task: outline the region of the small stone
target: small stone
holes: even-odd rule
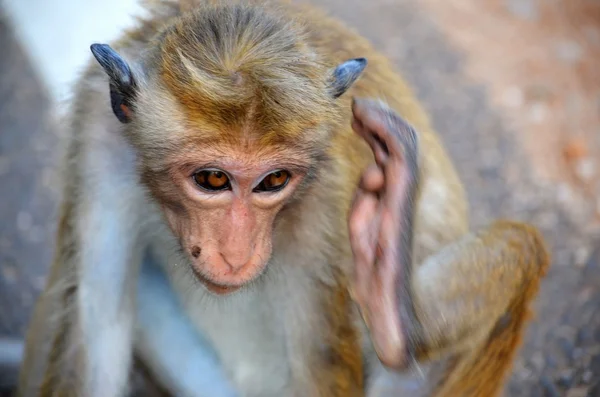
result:
[[[28,231],[31,226],[32,226],[33,220],[31,214],[30,214],[26,212],[22,211],[17,214],[17,227],[19,231],[24,232]]]
[[[535,1],[531,0],[507,0],[506,4],[509,11],[516,16],[522,19],[532,21],[538,18],[539,13]]]
[[[574,63],[578,61],[582,58],[583,53],[583,49],[580,44],[574,41],[566,40],[557,43],[555,49],[556,47],[556,53],[558,58],[563,61],[569,63]]]

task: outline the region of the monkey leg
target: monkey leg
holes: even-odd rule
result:
[[[237,395],[225,374],[223,368],[209,342],[194,328],[181,307],[165,275],[150,254],[146,254],[138,284],[136,346],[138,354],[150,371],[174,396],[191,397],[233,397]]]
[[[412,301],[407,294],[398,304],[413,304],[415,317],[402,322],[403,332],[407,341],[406,352],[418,360],[436,359],[446,354],[450,357],[440,385],[433,396],[493,396],[499,392],[511,365],[529,314],[529,306],[536,294],[549,265],[549,256],[541,236],[535,228],[518,222],[498,221],[480,232],[468,235],[429,258],[416,270],[412,282]]]

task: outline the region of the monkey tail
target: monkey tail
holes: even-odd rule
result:
[[[522,340],[526,325],[533,315],[530,304],[538,294],[541,282],[550,267],[550,255],[538,230],[528,225],[510,222],[502,222],[508,226],[523,231],[527,241],[522,243],[529,246],[529,255],[524,255],[522,260],[530,263],[523,264],[523,269],[529,269],[521,291],[510,304],[505,315],[497,322],[491,333],[483,343],[480,349],[460,355],[452,359],[448,368],[452,368],[447,374],[445,381],[438,383],[439,389],[431,395],[438,397],[498,397],[502,391],[505,381],[512,369],[513,362]]]

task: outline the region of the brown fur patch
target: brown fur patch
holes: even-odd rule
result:
[[[325,65],[305,41],[303,29],[301,25],[271,14],[261,8],[236,4],[217,7],[203,5],[183,17],[167,30],[160,48],[159,74],[167,90],[171,92],[183,108],[192,129],[199,120],[205,128],[208,123],[220,138],[225,134],[257,133],[261,136],[280,136],[293,137],[331,118],[330,112],[334,101],[327,92],[330,65]]]
[[[535,228],[512,222],[501,222],[495,223],[502,228],[517,228],[525,231],[529,240],[527,244],[532,250],[521,255],[522,260],[521,269],[529,269],[522,290],[508,308],[507,317],[507,322],[500,321],[488,339],[481,348],[469,353],[453,358],[448,364],[448,371],[438,384],[432,395],[436,397],[495,397],[500,395],[506,378],[512,367],[514,358],[521,343],[526,324],[531,316],[530,305],[538,293],[541,281],[547,272],[550,264],[550,258],[542,237]],[[523,247],[523,241],[514,242],[515,247]]]
[[[68,311],[61,314],[57,330],[51,343],[52,347],[48,359],[48,369],[45,373],[40,388],[40,396],[58,396],[62,397],[77,396],[78,382],[75,368],[80,369],[81,356],[75,355],[68,357],[66,353],[72,351],[75,344],[73,335],[74,321],[74,313],[69,309],[62,309]],[[70,202],[65,201],[62,206],[60,219],[57,232],[57,245],[58,249],[55,255],[54,262],[64,266],[65,263],[73,263],[75,255],[75,248],[72,243],[74,232],[71,222],[75,212]],[[77,286],[71,286],[62,290],[59,298],[63,308],[75,308],[74,303],[77,292]],[[53,284],[54,278],[52,274],[47,287]],[[68,358],[76,362],[67,362]],[[81,350],[76,349],[75,354]],[[64,283],[68,280],[60,280]]]
[[[324,363],[316,379],[319,396],[326,397],[364,397],[364,382],[363,361],[360,344],[360,334],[353,323],[354,315],[353,310],[354,306],[348,290],[348,282],[345,276],[339,271],[335,271],[336,286],[327,300],[324,300],[323,305],[327,321],[327,330],[325,343],[328,347],[323,356]]]

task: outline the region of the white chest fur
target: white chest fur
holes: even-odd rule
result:
[[[286,397],[286,391],[290,384],[291,372],[287,351],[282,307],[277,303],[282,300],[272,296],[274,292],[259,286],[224,297],[213,296],[194,280],[190,273],[186,271],[186,276],[176,277],[172,280],[176,285],[176,289],[195,292],[185,296],[184,306],[195,327],[208,339],[216,351],[229,379],[233,382],[236,389],[243,392],[242,397]]]
[[[201,309],[195,310],[195,324],[213,344],[237,389],[246,391],[245,396],[281,396],[290,378],[290,370],[283,329],[277,307],[268,303],[268,299],[263,296],[266,292],[253,291],[249,293],[243,293],[223,299],[205,296],[205,304]]]

